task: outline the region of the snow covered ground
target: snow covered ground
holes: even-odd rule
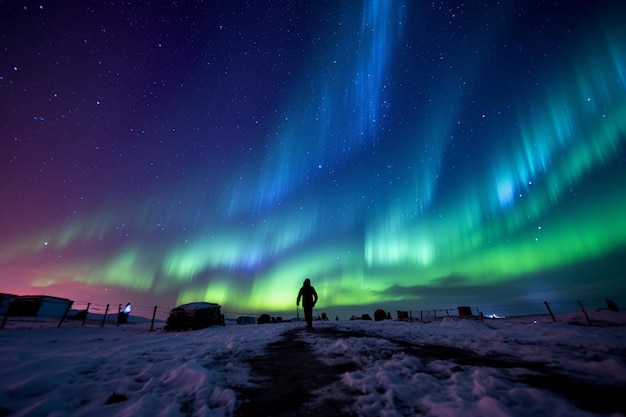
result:
[[[318,321],[313,332],[304,331],[302,322],[255,325],[230,324],[189,332],[149,331],[150,322],[107,327],[70,325],[26,328],[10,323],[0,333],[0,416],[216,416],[267,415],[267,407],[255,412],[254,392],[271,382],[272,368],[286,375],[315,360],[328,369],[344,369],[311,389],[310,395],[299,403],[291,397],[284,400],[295,408],[275,411],[274,415],[443,416],[623,416],[626,409],[626,318],[625,312],[591,311],[592,327],[580,312],[560,315],[556,324],[547,316],[478,320],[446,318],[429,323],[390,321]],[[301,376],[285,386],[306,382]],[[264,360],[273,361],[262,368],[255,367]],[[281,344],[286,338],[294,342]]]

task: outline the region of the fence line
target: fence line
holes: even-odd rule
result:
[[[44,296],[17,296],[8,302],[4,300],[0,304],[0,329],[6,328],[7,323],[14,327],[50,327],[52,322],[56,320],[57,327],[66,326],[119,326],[126,323],[128,318],[140,317],[151,320],[151,326],[150,330],[154,330],[156,321],[160,322],[165,320],[173,308],[137,306],[133,306],[129,314],[124,314],[122,305],[98,304],[85,301],[74,301]],[[63,310],[51,308],[54,304],[63,305]],[[130,323],[135,324],[140,321],[130,319]]]
[[[509,304],[476,306],[460,306],[444,308],[397,310],[395,319],[400,320],[420,322],[430,322],[445,318],[512,318],[522,316],[542,315],[551,317],[552,321],[556,321],[559,314],[582,311],[588,325],[593,325],[592,317],[589,316],[588,311],[603,309],[618,311],[617,303],[605,297],[605,300],[593,299],[571,301],[539,302],[513,305]],[[65,326],[119,326],[127,323],[123,318],[123,305],[98,304],[85,301],[75,301],[60,299],[69,302],[67,308],[63,309],[59,307],[62,303],[51,298],[46,298],[46,303],[57,304],[57,310],[49,308],[45,311],[59,311],[58,315],[34,316],[11,314],[11,303],[7,306],[0,305],[0,330],[8,323],[13,327],[50,327],[54,322],[58,327]],[[150,331],[155,330],[155,323],[164,323],[173,307],[162,307],[156,306],[132,306],[129,324],[135,324],[141,322],[133,319],[139,317],[151,321]],[[227,317],[259,317],[264,313],[255,313],[239,314],[230,312]],[[316,308],[318,318],[327,317],[325,312]],[[491,311],[508,311],[508,314],[500,315],[489,313]],[[352,316],[352,319],[362,319],[369,315],[365,314],[360,317]],[[394,318],[390,310],[387,317]]]

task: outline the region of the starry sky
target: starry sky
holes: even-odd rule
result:
[[[297,290],[308,276],[320,295],[320,308],[383,306],[411,309],[462,305],[524,303],[626,296],[626,24],[626,3],[619,1],[488,1],[482,2],[377,0],[323,1],[221,1],[138,2],[62,1],[0,1],[0,293],[43,294],[100,303],[171,306],[194,301],[218,302],[229,312],[294,311]]]

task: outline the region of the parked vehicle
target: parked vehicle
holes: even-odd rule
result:
[[[195,302],[181,305],[171,310],[164,329],[166,331],[180,331],[195,330],[217,325],[224,325],[224,316],[221,312],[221,306],[217,304],[205,302]]]

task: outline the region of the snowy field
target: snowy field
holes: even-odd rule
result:
[[[0,334],[0,416],[238,416],[242,415],[467,416],[623,416],[626,409],[626,313],[594,310],[589,313],[593,326],[589,326],[582,313],[561,314],[555,324],[548,315],[480,321],[471,319],[447,318],[429,323],[390,321],[317,321],[313,332],[304,331],[302,322],[256,325],[229,324],[191,332],[169,333],[161,330],[149,331],[150,323],[132,323],[118,327],[42,326],[38,328],[23,328],[10,321]],[[286,391],[282,408],[272,404],[257,407],[255,390],[279,390],[300,384],[311,392],[297,400]],[[325,376],[311,387],[301,375],[291,381],[288,375],[300,369],[325,370]],[[281,371],[282,385],[272,386],[272,373]]]

